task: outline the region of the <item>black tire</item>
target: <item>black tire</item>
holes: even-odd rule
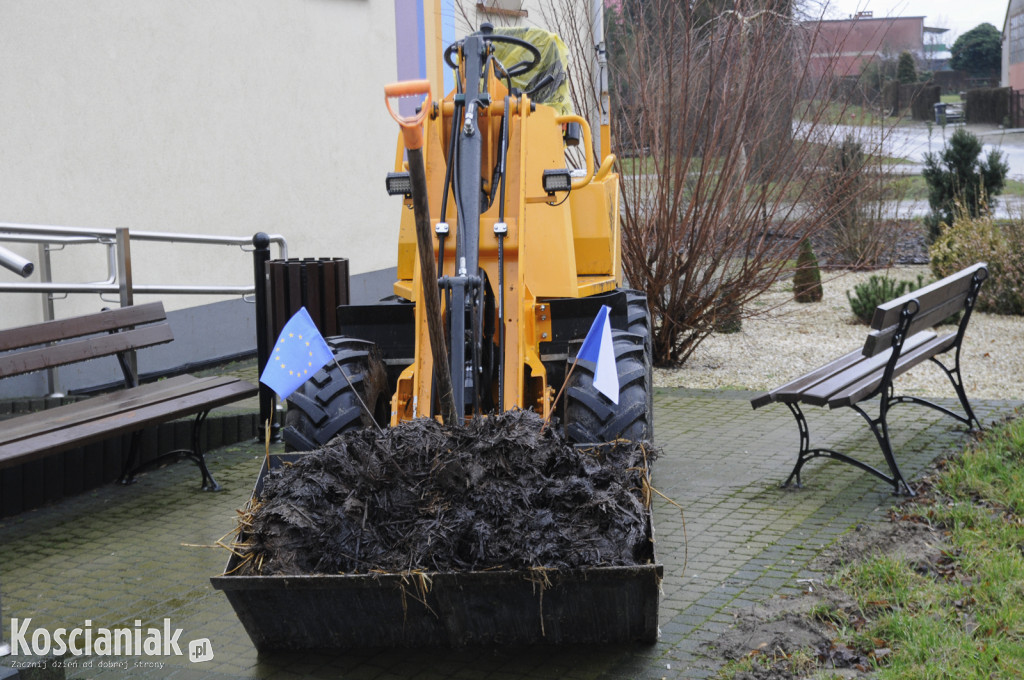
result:
[[[565,407],[565,429],[569,440],[578,443],[598,443],[624,439],[636,441],[653,439],[653,415],[650,396],[650,361],[644,347],[642,336],[613,329],[612,334],[619,384],[619,403],[615,404],[593,387],[594,366],[588,362],[580,362],[573,371],[566,386]]]
[[[622,289],[626,296],[627,306],[627,331],[631,333],[642,337],[645,350],[650,357],[652,350],[652,340],[651,319],[646,294],[642,291],[630,289]]]
[[[632,289],[626,289],[627,311],[627,331],[641,337],[645,352],[645,360],[647,368],[647,379],[648,411],[653,414],[653,365],[652,326],[650,313],[645,292]],[[650,422],[650,438],[653,439],[653,418]]]
[[[282,435],[288,451],[309,451],[317,448],[346,431],[387,424],[389,417],[389,407],[385,364],[376,345],[367,341],[341,336],[326,339],[348,380],[340,372],[334,361],[326,365],[289,397]],[[372,420],[360,404],[359,397],[373,412]]]

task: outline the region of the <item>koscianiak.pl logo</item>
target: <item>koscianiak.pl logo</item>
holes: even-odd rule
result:
[[[62,656],[66,654],[89,657],[96,656],[183,656],[181,637],[183,629],[172,627],[170,618],[164,618],[162,628],[144,627],[140,620],[135,620],[133,627],[110,628],[93,626],[92,620],[86,619],[83,625],[78,627],[49,629],[31,626],[32,618],[20,619],[12,617],[10,621],[11,639],[11,653],[15,655]],[[212,645],[209,639],[203,638],[190,641],[187,646],[189,661],[202,662],[213,659]]]

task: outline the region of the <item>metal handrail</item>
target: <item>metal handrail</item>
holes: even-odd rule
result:
[[[54,295],[83,293],[116,294],[121,307],[132,305],[135,294],[185,294],[241,295],[246,302],[255,302],[256,278],[249,285],[219,286],[146,284],[136,285],[132,279],[131,240],[139,241],[237,246],[256,255],[253,237],[218,236],[169,232],[133,231],[123,228],[113,229],[8,223],[0,221],[0,242],[36,243],[38,249],[39,281],[19,283],[0,282],[0,292],[42,293],[43,321],[54,320]],[[74,244],[99,244],[105,246],[108,276],[104,281],[77,283],[52,283],[50,246],[62,247]],[[34,265],[26,259],[0,246],[0,265],[20,274],[28,267],[30,273]],[[288,257],[287,243],[281,234],[268,235],[260,233],[260,258],[267,259],[270,243],[277,243],[281,260]],[[52,395],[62,395],[57,368],[47,370],[48,393]],[[134,356],[128,355],[125,360],[134,363]]]
[[[5,248],[0,247],[0,265],[26,279],[34,270],[34,264],[27,259]]]
[[[152,284],[130,284],[130,290],[126,290],[123,279],[118,277],[119,263],[123,256],[130,271],[130,254],[122,254],[117,242],[118,232],[124,232],[125,240],[157,242],[239,246],[243,251],[252,251],[252,237],[219,236],[200,234],[61,226],[24,224],[0,222],[0,241],[67,245],[71,244],[96,243],[107,246],[108,277],[104,281],[81,283],[56,283],[49,281],[8,283],[0,281],[0,292],[45,293],[50,294],[91,293],[105,294],[114,293],[129,296],[133,294],[235,295],[248,296],[254,293],[254,284],[234,286],[219,286]],[[278,245],[280,259],[288,259],[287,243],[282,234],[269,235],[270,242]],[[48,253],[41,249],[41,258],[48,258]]]
[[[132,239],[143,241],[184,242],[202,244],[235,245],[252,248],[252,237],[217,236],[213,235],[175,232],[141,231],[131,230]],[[0,222],[0,232],[8,232],[12,234],[50,234],[60,236],[73,236],[97,238],[105,237],[111,239],[116,237],[118,229],[26,224]],[[282,248],[281,259],[287,259],[287,246],[284,237],[278,234],[269,234],[270,243],[276,243]],[[7,233],[0,233],[0,240],[7,240]]]

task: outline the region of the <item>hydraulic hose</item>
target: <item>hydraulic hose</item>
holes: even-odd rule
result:
[[[498,297],[499,335],[499,346],[498,359],[499,363],[498,382],[498,412],[504,412],[505,343],[505,318],[504,303],[505,297],[504,274],[504,241],[507,235],[507,226],[505,219],[506,171],[510,117],[509,112],[509,98],[506,94],[504,101],[504,112],[503,116],[500,161],[500,184],[499,211],[498,221],[495,225],[495,233],[498,239],[498,277],[499,293]]]

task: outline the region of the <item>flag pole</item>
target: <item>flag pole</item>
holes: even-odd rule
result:
[[[376,421],[372,412],[367,406],[362,397],[351,381],[349,377],[332,353],[332,359],[340,372],[356,397],[360,405],[373,423],[379,434],[384,434],[384,430]]]
[[[544,419],[540,433],[543,434],[549,424],[550,418],[559,400],[562,395],[577,364],[579,359],[577,354],[573,361],[572,365],[567,373],[563,382],[551,405],[548,416]]]
[[[271,419],[268,418],[265,422],[265,440],[266,468],[269,472],[270,466],[270,450],[269,452],[271,437]]]

